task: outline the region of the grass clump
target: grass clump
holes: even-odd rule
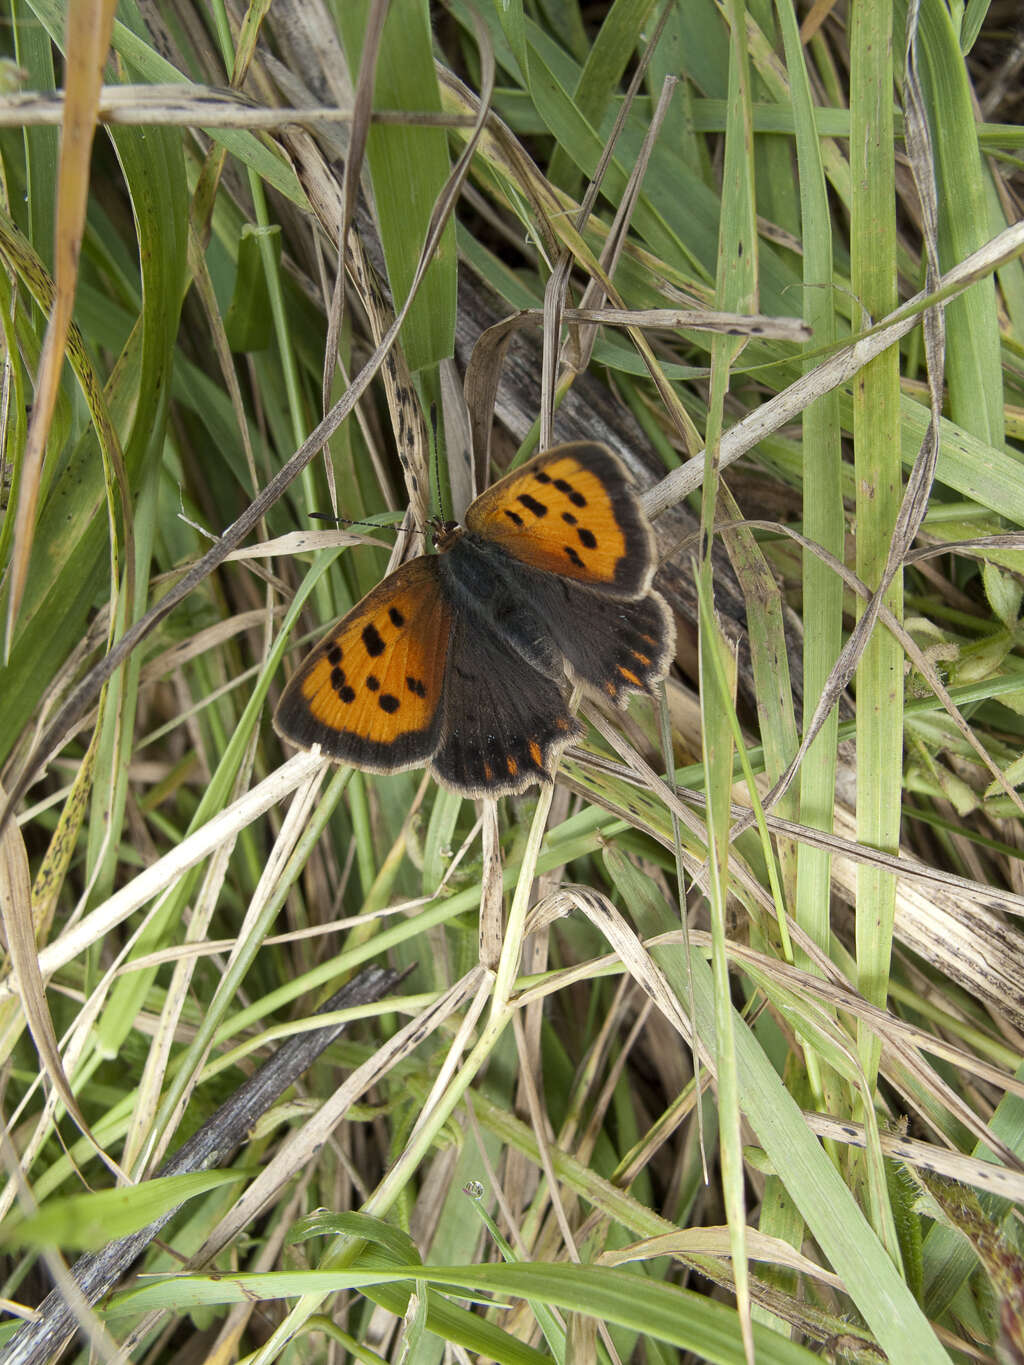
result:
[[[1019,112],[1007,5],[819,8],[753,3],[426,6],[417,0],[247,11],[36,4],[8,8],[2,159],[5,661],[0,686],[3,828],[4,1298],[0,1340],[12,1359],[53,1359],[67,1334],[17,1321],[57,1283],[79,1327],[76,1358],[297,1360],[488,1358],[499,1360],[993,1360],[1018,1348],[1021,972],[1021,364],[1024,341]],[[574,438],[612,444],[644,489],[679,647],[660,707],[585,708],[586,741],[566,752],[556,784],[498,804],[463,800],[415,771],[380,777],[284,753],[268,717],[300,650],[380,580],[435,513],[456,513],[518,455]],[[329,1015],[345,1027],[202,1162],[156,1174],[278,1055],[309,1035],[317,1007],[371,962],[409,973]],[[77,1296],[66,1266],[170,1215],[105,1285]],[[335,508],[342,532],[308,531],[307,512]]]

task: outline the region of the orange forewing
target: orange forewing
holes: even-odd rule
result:
[[[501,546],[506,552],[528,565],[627,597],[639,597],[649,588],[654,566],[654,538],[619,458],[601,444],[577,442],[549,450],[487,489],[468,509],[465,526]]]
[[[390,574],[332,629],[289,681],[275,714],[275,727],[282,736],[306,748],[318,743],[326,755],[372,770],[391,771],[427,761],[436,746],[452,611],[441,593],[436,558],[419,557]]]

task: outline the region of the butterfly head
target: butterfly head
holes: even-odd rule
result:
[[[436,517],[431,520],[430,527],[430,533],[435,550],[442,552],[447,551],[463,533],[462,528],[457,522]]]

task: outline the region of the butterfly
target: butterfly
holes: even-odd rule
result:
[[[623,706],[631,692],[649,692],[665,675],[674,652],[674,622],[664,599],[650,587],[656,563],[654,536],[623,464],[604,444],[576,441],[551,448],[506,475],[472,502],[462,525],[440,521],[433,530],[436,554],[417,557],[393,572],[336,623],[289,680],[273,718],[277,732],[292,743],[371,772],[389,773],[428,763],[443,786],[467,796],[517,794],[549,778],[563,746],[582,737],[582,726],[566,705],[569,678]]]

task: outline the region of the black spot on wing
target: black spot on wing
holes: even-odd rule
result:
[[[561,477],[551,480],[550,476],[545,475],[541,482],[552,482],[554,487],[565,496],[574,506],[581,507],[586,506],[587,501],[584,495],[577,490],[570,480]]]
[[[354,690],[347,682],[345,672],[336,666],[332,671],[330,679],[332,689],[341,701],[346,704],[350,704],[355,700],[356,694]]]
[[[374,624],[371,623],[364,627],[361,634],[363,643],[369,656],[376,658],[385,652],[386,644]]]

